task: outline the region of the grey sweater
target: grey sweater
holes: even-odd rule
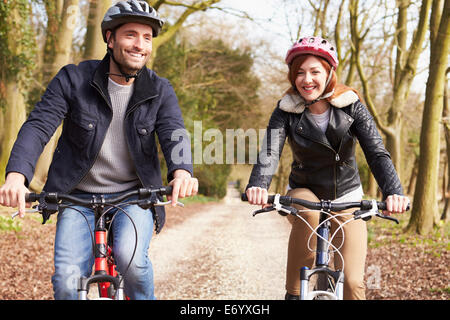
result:
[[[136,186],[140,183],[132,160],[129,153],[124,130],[124,120],[127,107],[130,99],[133,93],[133,84],[128,86],[120,85],[109,79],[108,90],[110,95],[113,112],[113,118],[104,140],[103,144],[96,160],[93,166],[76,188],[85,192],[96,193],[112,193],[124,191]]]

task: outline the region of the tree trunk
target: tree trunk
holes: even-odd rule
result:
[[[89,4],[89,11],[85,41],[85,49],[84,53],[83,58],[87,60],[90,59],[102,59],[106,53],[106,45],[104,42],[101,31],[101,23],[105,14],[107,10],[112,4],[111,0],[91,0]]]
[[[12,79],[12,80],[6,83],[6,90],[5,103],[6,107],[4,115],[3,133],[2,150],[0,161],[0,176],[2,180],[5,176],[5,169],[13,146],[20,128],[25,120],[26,114],[25,101],[19,83]]]
[[[378,186],[374,176],[373,175],[369,169],[368,182],[368,187],[367,194],[371,197],[377,197]]]
[[[0,105],[0,128],[4,128],[4,111],[2,107]],[[0,146],[3,145],[4,130],[2,129],[0,129]],[[4,93],[0,93],[0,97],[3,97],[4,95]],[[2,85],[4,84],[0,82],[0,85]],[[0,151],[0,158],[1,156],[1,149]],[[1,181],[1,177],[0,175],[0,179]]]
[[[407,8],[410,4],[410,0],[397,0],[398,13],[397,17],[396,36],[397,47],[394,84],[393,93],[393,98],[389,108],[387,123],[383,124],[375,109],[369,90],[370,85],[367,80],[360,62],[360,48],[364,39],[370,27],[365,30],[359,30],[358,21],[359,14],[358,9],[358,1],[350,1],[349,9],[352,41],[356,64],[357,69],[363,86],[364,96],[368,107],[374,117],[378,127],[386,137],[386,147],[389,152],[400,179],[403,177],[402,168],[402,130],[403,124],[402,117],[402,113],[409,94],[410,87],[416,73],[417,63],[420,56],[428,24],[428,15],[431,4],[431,0],[424,0],[420,9],[419,21],[409,48],[406,47],[407,31]]]
[[[0,119],[2,122],[2,141],[0,153],[0,181],[4,179],[6,166],[9,159],[10,153],[18,132],[26,117],[26,105],[25,101],[22,77],[24,77],[24,72],[26,68],[26,51],[29,49],[21,42],[16,41],[26,36],[28,21],[25,21],[23,8],[20,8],[21,4],[7,4],[6,1],[4,5],[10,10],[7,16],[3,16],[8,12],[2,10],[2,15],[0,18],[5,20],[9,27],[6,31],[6,35],[2,34],[3,45],[7,48],[1,48],[7,51],[9,55],[17,58],[22,55],[22,63],[17,65],[3,65],[2,68],[0,83],[0,112],[2,112]],[[9,71],[10,67],[14,72]]]
[[[440,129],[440,121],[443,109],[443,99],[445,80],[445,73],[447,66],[447,57],[450,46],[450,26],[448,17],[450,16],[450,0],[446,0],[444,6],[442,17],[439,24],[439,30],[436,35],[435,39],[431,38],[430,62],[422,124],[420,144],[420,153],[419,172],[415,192],[411,216],[407,230],[421,234],[428,234],[432,229],[434,221],[434,216],[438,211],[437,191],[438,185]],[[433,4],[433,11],[439,10],[436,0]]]
[[[51,0],[45,0],[44,3],[47,16],[48,20],[47,21],[46,35],[44,47],[43,52],[42,79],[43,87],[46,87],[49,82],[54,75],[54,69],[52,66],[54,62],[55,57],[55,53],[56,43],[58,40],[58,30],[60,26],[62,13],[64,4],[64,0],[59,0],[55,1]]]
[[[417,179],[419,162],[419,157],[416,156],[411,174],[409,181],[407,192],[406,194],[409,195],[413,194],[413,193],[415,189]]]
[[[80,13],[78,5],[78,0],[65,0],[64,3],[61,19],[57,34],[57,40],[55,47],[55,54],[54,61],[51,68],[53,77],[60,69],[60,68],[69,63],[71,56],[72,47],[73,31],[76,25],[77,20]]]
[[[445,136],[446,146],[446,161],[447,177],[446,188],[444,189],[443,196],[445,200],[444,208],[441,216],[441,220],[447,222],[450,216],[450,167],[449,163],[450,159],[450,109],[448,103],[448,97],[447,82],[444,86],[444,95],[443,116],[444,132]],[[450,68],[447,68],[446,73],[446,77],[450,72]]]
[[[59,23],[56,34],[56,42],[53,37],[52,30],[47,30],[47,36],[53,40],[47,40],[55,43],[52,51],[53,55],[52,63],[48,67],[47,81],[54,77],[61,68],[70,62],[72,45],[73,32],[79,13],[78,0],[65,0],[62,9],[60,18],[55,18]],[[62,130],[61,125],[56,131],[45,147],[37,162],[34,176],[30,184],[30,188],[34,191],[39,192],[43,187],[47,178],[47,173],[53,157],[53,153]],[[55,14],[59,11],[57,10]]]

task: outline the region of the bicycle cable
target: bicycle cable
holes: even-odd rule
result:
[[[331,216],[325,220],[321,223],[315,228],[314,228],[301,216],[297,213],[298,214],[294,214],[303,221],[312,231],[308,239],[307,244],[309,250],[313,252],[317,252],[310,247],[310,243],[313,234],[317,235],[320,238],[325,241],[328,245],[327,252],[331,246],[334,250],[332,252],[336,252],[339,256],[342,262],[342,266],[341,275],[336,283],[340,281],[344,271],[345,264],[343,256],[339,250],[343,244],[343,240],[339,248],[332,244],[331,239],[326,239],[317,232],[317,228],[322,224],[331,219],[335,219],[340,226],[341,224],[336,218],[336,216],[349,215],[349,213],[336,215],[332,215],[324,210],[325,213]],[[319,213],[323,210],[314,210],[310,209],[306,210],[298,210],[298,212],[308,212],[315,211]],[[337,286],[334,286],[333,290],[333,294],[336,295]],[[330,255],[328,255],[327,265],[330,261]],[[336,230],[333,234],[333,238],[337,232]],[[344,238],[344,233],[342,229],[343,236]],[[351,218],[349,221],[353,221]],[[327,280],[330,282],[330,279]]]
[[[105,204],[110,207],[106,211],[102,213],[101,217],[108,213],[114,208],[117,210],[119,210],[127,216],[131,223],[133,227],[135,235],[135,243],[131,257],[129,262],[127,266],[124,271],[125,272],[121,272],[122,277],[121,278],[119,283],[120,285],[122,281],[124,281],[125,276],[129,269],[131,265],[137,250],[138,240],[138,234],[136,226],[133,220],[127,212],[121,207],[119,206],[129,206],[134,204],[132,203],[125,203],[127,202],[120,204],[116,205],[112,204]],[[112,227],[113,223],[114,220],[118,212],[116,211],[112,216],[110,223],[110,228]]]
[[[326,211],[317,210],[319,211],[317,212],[322,212],[330,216],[320,223],[318,225],[316,228],[317,229],[322,225],[325,223],[334,219],[337,224],[341,226],[341,222],[337,219],[337,217],[349,215],[348,213],[340,214],[332,214]],[[343,240],[340,246],[334,250],[329,250],[330,246],[329,244],[332,242],[332,239],[336,233],[337,232],[333,233],[333,237],[330,239],[326,241],[328,245],[328,249],[326,250],[332,253],[333,253],[337,251],[343,246],[343,242],[345,238],[345,234],[342,230],[342,234]],[[309,245],[312,238],[313,233],[312,235],[311,233],[308,239],[308,249],[315,252],[316,251],[309,247]],[[339,229],[338,227],[337,230]]]
[[[93,249],[93,253],[95,257],[95,237],[91,227],[88,219],[84,213],[80,210],[76,208],[77,206],[78,205],[73,205],[61,203],[59,207],[63,209],[61,210],[59,210],[59,214],[62,214],[64,211],[64,209],[69,208],[79,213],[85,220],[87,227],[88,225],[89,232],[91,239]]]
[[[133,220],[120,205],[124,205],[128,206],[133,204],[125,203],[117,205],[105,203],[101,204],[109,207],[99,216],[102,217],[109,213],[113,209],[119,210],[127,216],[131,223],[134,229],[135,235],[135,243],[132,255],[128,264],[123,273],[121,272],[122,277],[121,278],[119,284],[124,280],[125,276],[129,269],[134,258],[137,248],[137,244],[138,234],[136,226]],[[95,258],[96,252],[95,237],[91,227],[88,219],[84,213],[80,210],[76,208],[78,206],[76,205],[60,204],[60,208],[64,209],[69,208],[77,212],[82,215],[85,220],[86,224],[88,228],[91,239],[93,255]],[[110,228],[117,213],[116,211],[112,216],[110,223]],[[95,228],[99,222],[97,220]],[[60,213],[61,213],[65,210],[61,210]]]
[[[301,219],[312,231],[313,232],[310,236],[311,237],[313,233],[314,235],[315,234],[321,239],[324,241],[336,251],[340,257],[343,262],[344,260],[342,255],[339,251],[338,248],[331,243],[328,239],[326,239],[322,236],[315,230],[318,228],[313,228],[303,217],[298,214],[295,214],[295,216]],[[308,212],[315,211],[320,212],[320,210],[313,210],[307,209],[309,210],[299,210],[297,211],[304,212]],[[315,252],[315,250],[312,250],[309,245],[309,239],[308,241],[308,249],[313,252]]]

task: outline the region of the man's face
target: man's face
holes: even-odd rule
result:
[[[112,49],[114,53],[114,57],[121,67],[123,72],[132,74],[144,67],[150,58],[152,51],[152,28],[147,25],[136,23],[127,23],[116,29],[115,36],[111,36],[110,30],[106,35],[108,39],[108,47]]]

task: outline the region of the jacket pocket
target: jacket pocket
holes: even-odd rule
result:
[[[92,142],[95,130],[97,126],[97,120],[81,116],[73,116],[68,119],[64,122],[67,126],[67,130],[68,136],[70,140],[76,147],[81,148],[85,148]]]
[[[155,152],[154,131],[154,124],[139,124],[137,125],[136,126],[136,130],[141,146],[142,151],[146,154],[149,155],[153,155]]]

